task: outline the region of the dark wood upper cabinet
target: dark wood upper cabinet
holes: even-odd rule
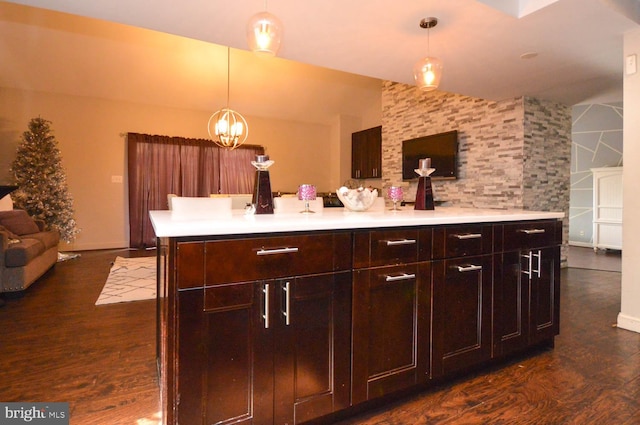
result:
[[[382,172],[381,168],[382,164],[382,126],[372,128],[352,133],[352,168],[351,177],[355,179],[382,178]]]

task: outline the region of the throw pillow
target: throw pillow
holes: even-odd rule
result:
[[[28,214],[25,210],[14,210],[8,211],[0,212],[0,224],[15,234],[19,236],[36,233],[40,231],[36,223]]]
[[[9,239],[19,239],[19,237],[15,234],[6,228],[4,226],[0,225],[0,232],[4,232],[7,233]]]
[[[12,199],[10,195],[3,196],[5,197],[0,198],[0,211],[8,211],[13,210],[13,203]]]

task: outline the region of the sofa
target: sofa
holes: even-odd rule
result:
[[[28,215],[26,211],[18,209],[0,211],[0,292],[17,292],[25,290],[55,264],[58,259],[58,247],[60,236],[58,231],[45,229],[45,223],[41,220],[35,220]]]

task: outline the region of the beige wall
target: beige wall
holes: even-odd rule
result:
[[[81,232],[73,244],[62,246],[64,250],[80,250],[128,247],[128,212],[126,178],[125,133],[132,132],[201,138],[207,138],[206,125],[210,112],[185,110],[83,97],[0,88],[0,184],[9,182],[8,170],[21,136],[31,118],[39,116],[52,122],[52,128],[59,145],[71,195],[74,199],[75,217]],[[295,191],[298,185],[303,182],[316,184],[319,191],[333,191],[342,178],[340,167],[335,165],[348,162],[350,158],[341,158],[341,146],[350,142],[350,133],[361,128],[346,128],[339,116],[331,125],[313,124],[247,116],[250,127],[249,143],[263,145],[275,163],[271,170],[273,191]],[[381,106],[369,104],[355,125],[349,120],[345,121],[354,127],[366,120],[374,119]],[[112,176],[123,176],[123,183],[112,183]]]
[[[623,129],[624,145],[623,160],[624,164],[623,173],[623,200],[624,204],[623,215],[624,230],[623,234],[622,267],[621,309],[618,319],[618,326],[627,329],[640,332],[640,270],[635,262],[640,258],[640,244],[637,237],[640,233],[640,199],[637,195],[637,187],[640,180],[640,122],[637,118],[640,114],[640,72],[624,77],[624,118]],[[624,44],[624,56],[640,54],[640,30],[636,30],[625,35]]]

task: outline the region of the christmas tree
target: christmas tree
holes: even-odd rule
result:
[[[61,155],[55,138],[50,128],[50,121],[38,117],[31,120],[28,126],[28,131],[23,132],[21,144],[17,148],[16,157],[11,166],[11,171],[18,189],[11,195],[17,208],[24,209],[34,218],[43,220],[48,227],[59,231],[62,240],[72,242],[79,231],[74,220],[73,200],[67,189],[66,176],[62,166]]]

